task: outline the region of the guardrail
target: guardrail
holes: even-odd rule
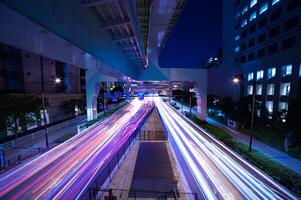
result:
[[[14,148],[18,146],[27,142],[43,136],[45,135],[45,129],[38,131],[15,139],[1,144],[3,147],[4,151],[7,150]],[[86,115],[83,115],[76,118],[63,122],[59,124],[54,125],[48,128],[48,134],[50,134],[55,131],[65,127],[79,122],[86,118]]]
[[[160,140],[158,141],[167,140],[167,138],[164,131],[159,131],[147,130],[143,130],[139,135],[139,140],[144,141],[155,141]]]
[[[141,199],[142,198],[160,199],[164,200],[171,199],[177,200],[184,199],[198,200],[198,198],[197,193],[181,193],[176,189],[174,189],[170,191],[155,191],[139,190],[135,190],[115,189],[96,189],[95,193],[96,192],[100,192],[104,193],[103,197],[99,198],[96,198],[96,200],[103,200],[101,199],[109,200],[113,200],[122,199],[119,197],[126,196],[127,196],[132,199],[136,200],[137,198]]]
[[[154,108],[145,116],[145,117],[138,127],[136,129],[131,135],[125,143],[117,150],[115,154],[113,154],[108,162],[109,163],[102,168],[101,168],[97,174],[94,178],[89,184],[88,190],[84,191],[82,195],[81,194],[80,199],[89,199],[93,200],[97,199],[99,195],[98,196],[97,190],[101,188],[106,182],[111,182],[112,178],[112,177],[120,167],[122,159],[123,160],[124,160],[129,150],[129,149],[132,145],[137,139],[141,132],[141,128],[142,128],[146,120],[148,119]]]

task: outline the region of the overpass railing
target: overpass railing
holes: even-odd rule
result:
[[[163,200],[180,200],[185,199],[198,200],[198,198],[197,193],[186,193],[180,192],[177,190],[165,191],[161,191],[141,190],[135,190],[115,189],[107,189],[101,190],[103,189],[95,189],[94,193],[96,193],[100,192],[105,194],[101,197],[96,197],[96,199],[94,200],[111,200],[128,199],[128,198],[136,200],[137,199],[145,198]]]
[[[104,165],[104,167],[100,169],[96,177],[90,182],[89,189],[85,191],[84,192],[80,197],[79,199],[83,199],[96,200],[98,196],[97,190],[98,190],[104,186],[107,182],[111,182],[113,177],[116,172],[120,167],[122,162],[125,158],[130,149],[130,148],[135,141],[137,141],[139,135],[140,135],[142,127],[151,114],[154,109],[154,108],[149,111],[149,112],[144,118],[140,124],[123,145],[117,150],[115,154],[113,154],[108,162],[108,164]]]

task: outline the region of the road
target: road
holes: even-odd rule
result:
[[[64,143],[56,147],[44,154],[29,162],[27,162],[5,173],[0,175],[0,199],[75,199],[81,196],[88,187],[89,182],[102,167],[107,163],[109,159],[125,142],[139,125],[139,124],[153,107],[153,102],[147,98],[145,101],[134,100],[127,106],[120,110],[103,122],[95,124]]]
[[[253,140],[252,148],[253,148],[269,157],[275,161],[276,161],[295,172],[301,175],[301,160],[299,160],[295,158],[290,155],[270,146],[258,140],[254,139]],[[250,136],[243,133],[239,131],[235,130],[232,129],[212,118],[208,117],[206,119],[207,122],[220,128],[224,130],[237,140],[245,144],[249,145]]]
[[[286,167],[299,174],[301,174],[301,161],[283,152],[264,143],[258,140],[253,138],[253,143],[252,147],[258,151],[264,154],[272,159],[277,162],[278,162]],[[233,129],[227,126],[208,116],[207,115],[206,120],[207,122],[224,130],[230,135],[237,140],[245,144],[249,145],[250,136],[239,131]],[[178,102],[174,101],[181,111],[189,113],[189,107]],[[192,109],[192,113],[196,115],[198,115],[197,111],[193,108]]]
[[[185,176],[188,177],[188,183],[199,195],[205,199],[298,199],[283,187],[272,180],[264,174],[248,163],[224,145],[210,136],[206,131],[196,126],[189,120],[169,105],[158,99],[155,103],[168,133],[169,140],[176,151],[176,156],[180,158],[181,163]]]
[[[22,160],[27,157],[32,158],[30,157],[39,153],[38,150],[40,147],[41,149],[45,148],[45,138],[43,135],[42,137],[38,137],[32,140],[27,141],[11,149],[5,150],[5,158],[8,162],[9,159],[11,163],[18,161],[18,156],[21,156]],[[86,122],[86,115],[82,115],[74,119],[72,119],[72,121],[69,125],[65,126],[60,129],[49,132],[48,135],[49,144],[50,148],[52,148],[58,145],[55,141],[57,141],[55,140],[63,135],[63,134],[73,132],[77,132],[77,126],[82,123]],[[115,104],[113,105],[109,105],[109,110],[114,109],[114,108],[119,106],[121,104]],[[103,114],[102,110],[101,112],[97,114]],[[3,171],[0,172],[1,173],[3,173]]]

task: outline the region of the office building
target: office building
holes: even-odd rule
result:
[[[71,65],[46,57],[41,56],[27,51],[16,48],[12,46],[0,43],[0,92],[5,92],[20,95],[24,94],[41,96],[42,90],[42,80],[41,71],[43,71],[45,91],[45,95],[49,103],[49,107],[47,108],[48,122],[50,123],[66,119],[67,118],[72,116],[61,111],[59,107],[63,101],[71,99],[84,99],[85,89],[85,70],[75,66]],[[56,77],[61,80],[58,85],[55,81]]]
[[[301,0],[233,0],[232,3],[228,2],[224,4],[223,35],[224,62],[220,65],[212,69],[209,69],[208,81],[218,81],[223,83],[218,85],[209,83],[208,94],[213,94],[223,96],[231,96],[236,100],[242,95],[252,95],[254,90],[256,95],[261,97],[262,101],[270,115],[272,116],[273,112],[288,109],[290,99],[301,98]],[[231,82],[232,78],[237,76],[241,77],[240,87]]]

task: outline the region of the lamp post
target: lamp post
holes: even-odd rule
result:
[[[47,151],[49,148],[48,131],[46,115],[45,100],[45,87],[44,83],[45,83],[44,79],[44,75],[43,60],[42,56],[40,56],[41,75],[41,84],[42,90],[41,97],[42,101],[43,117],[44,121],[45,135],[45,140]],[[61,81],[61,79],[57,78],[55,80],[54,78],[54,83],[59,84]],[[49,82],[51,81],[46,81]]]
[[[253,82],[252,87],[252,104],[251,117],[251,121],[250,128],[251,132],[250,137],[249,148],[249,152],[253,151],[252,150],[253,133],[253,131],[254,118],[255,102],[255,95],[256,97],[255,91],[256,93],[255,89],[255,85]]]
[[[189,111],[189,116],[191,116],[192,112],[192,96],[193,92],[195,92],[194,88],[190,88],[189,91],[189,102],[190,106]]]
[[[43,116],[44,122],[45,132],[45,136],[46,148],[49,149],[48,133],[47,121],[46,114],[45,99],[45,88],[44,83],[46,82],[44,81],[41,82],[42,88],[42,95],[41,93],[42,103]],[[57,78],[53,81],[57,84],[59,84],[61,81],[61,79]]]
[[[252,87],[252,100],[251,115],[250,130],[251,130],[249,143],[249,147],[248,151],[251,152],[252,150],[253,134],[253,128],[254,120],[255,104],[256,95],[255,92],[256,94],[255,86],[255,82],[253,82]],[[233,80],[233,82],[234,84],[238,84],[240,81],[240,79],[236,77]]]

